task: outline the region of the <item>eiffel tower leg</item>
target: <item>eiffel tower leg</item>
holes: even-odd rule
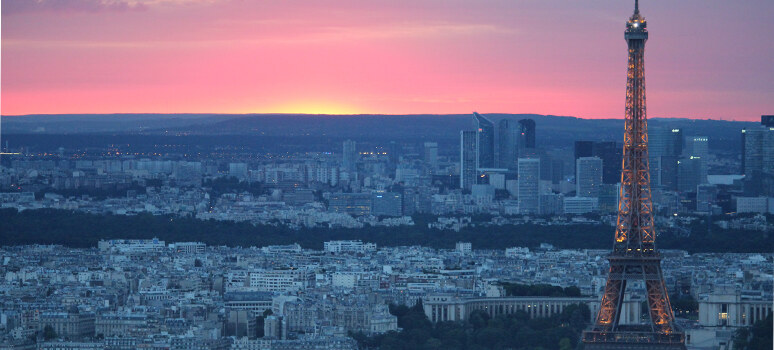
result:
[[[653,331],[661,332],[665,334],[673,333],[674,329],[671,323],[674,318],[671,305],[661,271],[660,264],[655,265],[645,265],[644,270],[646,279],[645,281],[648,298],[649,312],[653,327]]]
[[[606,284],[604,294],[600,304],[600,309],[595,323],[600,327],[600,330],[611,331],[617,325],[621,310],[626,284],[623,274],[625,268],[621,265],[611,264],[610,271]]]

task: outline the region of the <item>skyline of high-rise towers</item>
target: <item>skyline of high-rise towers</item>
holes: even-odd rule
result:
[[[637,0],[635,0],[634,12],[626,24],[625,37],[628,49],[624,143],[619,207],[612,252],[608,257],[610,268],[596,320],[592,328],[582,334],[586,349],[685,349],[685,335],[677,329],[661,267],[661,257],[656,248],[655,242],[656,236],[650,180],[644,63],[645,44],[648,38],[647,23],[640,13]],[[649,319],[647,324],[623,324],[621,320],[628,289],[639,284],[644,285]]]
[[[483,179],[487,179],[487,174],[493,172],[497,173],[510,172],[516,176],[520,157],[537,157],[534,149],[535,141],[535,122],[530,119],[515,120],[506,118],[495,122],[489,118],[474,111],[472,120],[474,128],[472,132],[475,137],[474,143],[471,145],[468,138],[470,135],[461,130],[460,147],[460,188],[469,189],[479,180],[479,175],[484,175]],[[475,164],[471,166],[470,154],[474,155]],[[472,175],[475,170],[475,177]]]
[[[663,128],[652,128],[648,131],[649,139],[649,157],[652,186],[671,191],[696,191],[696,186],[707,182],[709,159],[709,137],[697,135],[693,136],[685,136],[681,128]]]
[[[478,168],[485,168],[515,169],[519,157],[524,156],[524,149],[535,149],[535,135],[536,125],[533,119],[501,119],[495,123],[490,118],[473,111],[473,124],[477,134]]]

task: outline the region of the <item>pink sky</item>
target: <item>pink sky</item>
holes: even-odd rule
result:
[[[468,113],[474,110],[486,113],[536,113],[598,118],[621,118],[623,114],[626,60],[624,23],[632,11],[633,1],[615,0],[247,0],[2,0],[2,114],[63,113],[274,113]],[[642,0],[640,9],[648,20],[650,40],[645,48],[649,116],[751,120],[774,113],[774,21],[774,0]]]

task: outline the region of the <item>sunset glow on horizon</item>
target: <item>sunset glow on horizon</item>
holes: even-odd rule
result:
[[[88,113],[293,113],[324,114],[459,114],[474,111],[563,115],[590,118],[623,118],[626,64],[625,21],[632,12],[633,0],[566,1],[468,0],[398,0],[386,2],[355,0],[288,1],[186,0],[2,0],[2,115]],[[752,121],[774,112],[774,44],[769,37],[774,29],[769,17],[774,11],[774,1],[654,0],[639,4],[650,31],[646,60],[648,116]]]

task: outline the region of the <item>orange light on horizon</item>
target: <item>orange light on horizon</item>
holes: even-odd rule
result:
[[[238,108],[234,113],[250,114],[254,113],[267,114],[300,114],[323,115],[344,115],[361,114],[366,113],[355,106],[346,104],[329,101],[310,100],[308,101],[295,101],[266,106],[244,108]]]

